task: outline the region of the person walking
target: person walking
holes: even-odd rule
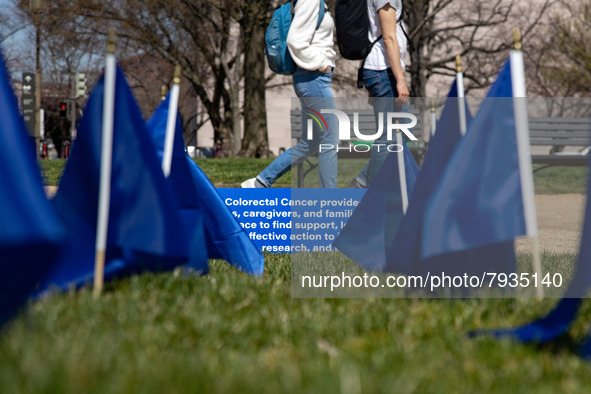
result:
[[[404,77],[407,42],[402,23],[402,0],[367,0],[369,23],[369,41],[375,43],[364,62],[362,71],[363,79],[363,84],[371,97],[377,124],[379,115],[389,112],[409,112],[408,99],[410,95]],[[349,186],[355,188],[365,188],[370,185],[387,157],[388,152],[384,150],[373,149],[380,144],[388,145],[396,142],[387,140],[385,131],[374,142],[369,162]]]
[[[296,65],[296,70],[293,76],[293,86],[302,108],[302,137],[296,145],[281,154],[270,165],[254,178],[248,179],[241,184],[242,188],[269,187],[280,177],[309,156],[319,153],[319,185],[323,188],[337,188],[337,158],[338,134],[335,116],[326,116],[326,125],[322,128],[314,121],[311,139],[303,127],[308,124],[307,108],[320,113],[322,109],[335,109],[335,104],[331,86],[336,53],[333,47],[333,39],[334,21],[327,9],[319,25],[318,21],[321,4],[321,0],[295,0],[294,14],[287,38],[288,49]],[[321,143],[323,147],[319,152]]]

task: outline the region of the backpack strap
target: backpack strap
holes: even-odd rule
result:
[[[364,86],[363,81],[363,71],[366,60],[373,47],[376,43],[382,39],[382,35],[381,35],[371,43],[368,47],[367,53],[363,59],[358,69],[357,83],[357,87],[361,89]]]
[[[324,17],[324,15],[328,9],[325,4],[325,0],[321,0],[320,3],[320,8],[318,20],[317,24],[316,29],[318,29]],[[295,13],[295,4],[298,0],[290,0],[290,6],[292,17],[292,19]]]
[[[320,2],[319,15],[318,22],[316,28],[317,29],[318,29],[322,21],[327,10],[324,0],[321,0]]]

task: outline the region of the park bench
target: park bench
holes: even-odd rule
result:
[[[547,153],[532,153],[532,163],[542,165],[534,170],[538,171],[553,166],[587,166],[591,144],[591,118],[581,117],[529,117],[530,135],[530,146],[535,147],[547,147]],[[418,143],[409,143],[409,148],[419,163],[428,148],[421,138],[420,116],[417,116],[419,122],[413,130],[413,134],[422,141]],[[293,144],[297,143],[302,135],[302,121],[300,109],[292,109],[290,114],[291,120],[291,133]],[[375,119],[373,110],[354,111],[359,113],[359,129],[368,133],[376,129]],[[298,166],[297,185],[302,188],[305,176],[318,165],[306,160]],[[369,159],[370,153],[351,152],[341,149],[338,154],[339,159],[355,158],[362,159]],[[349,116],[354,110],[344,110]]]
[[[591,145],[591,119],[583,117],[529,117],[530,137],[530,145],[534,147],[546,146],[548,151],[542,154],[538,153],[532,153],[532,163],[543,165],[534,171],[538,171],[551,166],[586,166],[588,162]],[[573,150],[565,150],[565,148],[570,148]]]

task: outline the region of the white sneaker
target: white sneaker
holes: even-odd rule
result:
[[[267,186],[262,183],[256,178],[251,178],[241,183],[241,187],[244,188],[266,188],[269,186]]]
[[[241,183],[241,187],[244,188],[256,188],[256,178],[251,178]]]
[[[255,178],[250,178],[241,183],[240,186],[245,189],[251,189],[256,187],[255,183],[257,179]]]

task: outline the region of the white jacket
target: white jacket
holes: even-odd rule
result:
[[[320,7],[320,0],[297,0],[294,11],[294,15],[287,39],[288,48],[295,63],[301,68],[312,71],[325,69],[327,67],[334,67],[334,60],[336,53],[333,47],[334,43],[333,38],[334,22],[332,17],[327,10],[320,25],[316,30]]]

